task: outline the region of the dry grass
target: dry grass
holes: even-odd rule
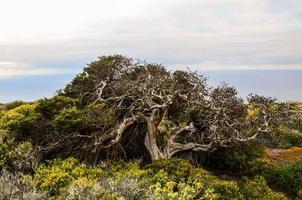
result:
[[[263,156],[266,160],[267,159],[276,164],[289,163],[291,163],[302,159],[302,147],[293,147],[285,150],[283,149],[266,149]]]

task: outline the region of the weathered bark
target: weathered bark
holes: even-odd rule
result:
[[[157,160],[161,158],[165,158],[163,154],[157,145],[157,141],[156,136],[157,136],[158,126],[160,122],[162,117],[160,114],[158,109],[154,109],[150,118],[146,117],[147,126],[148,130],[145,136],[145,140],[144,143],[149,153],[152,160]]]
[[[195,132],[195,128],[191,126],[186,126],[186,127],[175,130],[175,131],[169,139],[167,144],[163,151],[158,147],[157,143],[157,139],[158,127],[162,119],[162,115],[160,114],[158,109],[154,109],[152,113],[151,117],[147,118],[149,117],[144,116],[145,119],[147,124],[148,130],[145,136],[145,140],[144,144],[148,151],[152,160],[157,160],[163,158],[170,158],[177,153],[183,151],[187,150],[198,151],[204,151],[204,152],[208,151],[213,147],[213,143],[208,144],[188,143],[185,144],[174,142],[175,138],[180,134],[186,131],[191,133]]]

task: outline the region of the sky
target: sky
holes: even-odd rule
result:
[[[150,62],[162,63],[170,69],[188,69],[203,71],[217,71],[212,75],[213,84],[222,81],[228,81],[238,87],[243,95],[247,89],[253,91],[258,88],[260,92],[269,93],[276,90],[276,96],[286,100],[302,100],[302,88],[289,88],[296,83],[302,85],[302,57],[302,0],[294,0],[172,0],[77,0],[0,0],[0,102],[5,102],[17,99],[32,100],[52,95],[56,89],[62,88],[66,83],[88,63],[103,55],[120,54]],[[268,77],[262,77],[268,79],[271,87],[266,91],[261,90],[261,76],[256,76],[251,75],[252,71],[265,70]],[[288,88],[278,90],[280,82],[284,85],[288,85]],[[270,73],[270,71],[279,71],[292,70],[287,73]],[[288,89],[300,94],[289,95]],[[250,84],[241,76],[250,77]],[[245,71],[239,73],[233,71]]]

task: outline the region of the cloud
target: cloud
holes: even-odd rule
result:
[[[182,69],[186,66],[189,70],[196,71],[200,71],[221,70],[298,70],[302,69],[300,64],[285,64],[287,65],[281,64],[245,64],[247,65],[241,64],[233,64],[219,63],[212,61],[207,61],[205,62],[193,64],[189,64],[183,65],[184,64],[176,65],[178,64],[168,66],[169,69]]]
[[[300,0],[293,0],[278,2],[271,0],[251,0],[247,1],[237,0],[175,0],[171,1],[149,0],[145,1],[133,0],[128,1],[118,0],[109,1],[95,0],[84,1],[58,0],[47,0],[43,1],[35,0],[20,1],[14,0],[0,0],[0,60],[10,60],[20,63],[30,63],[34,69],[36,62],[49,61],[58,63],[80,59],[88,62],[100,55],[119,53],[153,62],[160,62],[169,66],[193,66],[197,64],[206,67],[208,61],[214,62],[211,68],[235,69],[239,68],[250,69],[274,69],[287,68],[302,69],[302,39],[301,35],[302,27],[302,8]],[[49,66],[38,66],[42,68],[52,68]]]
[[[70,70],[57,68],[39,68],[31,65],[27,63],[7,62],[0,62],[0,79],[15,78],[13,77],[24,76],[28,76],[47,75],[64,74],[68,74],[72,73]]]

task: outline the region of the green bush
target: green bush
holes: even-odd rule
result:
[[[281,191],[285,191],[294,195],[296,195],[298,191],[302,188],[302,160],[293,163],[282,165],[274,165],[266,160],[264,159],[259,159],[250,164],[250,168],[246,170],[246,175],[251,176],[259,175],[264,177],[269,184],[271,184],[277,188]]]
[[[288,164],[283,166],[272,168],[270,173],[266,174],[266,179],[277,187],[285,191],[288,191],[296,194],[302,187],[302,160],[301,160],[292,164]]]
[[[156,197],[156,199],[191,199],[195,198],[210,199],[260,199],[266,200],[281,199],[288,199],[282,194],[271,190],[263,177],[257,177],[251,180],[246,178],[239,182],[228,180],[222,180],[203,169],[194,167],[187,161],[178,159],[173,159],[169,160],[164,160],[156,161],[145,168],[152,171],[149,173],[147,178],[150,182],[150,188],[152,192]],[[254,159],[248,165],[252,168],[248,170],[251,175],[259,173],[266,174],[268,177],[270,171],[272,177],[274,173],[271,171],[273,166],[265,160],[259,159]]]
[[[11,136],[7,130],[0,129],[0,170],[4,168],[12,171],[19,172],[33,172],[37,167],[39,163],[39,158],[37,153],[30,142],[24,142],[18,143],[14,142],[14,138]]]
[[[191,165],[189,161],[175,158],[171,158],[173,159],[162,159],[154,162],[150,164],[145,168],[149,171],[150,175],[148,176],[153,177],[153,178],[155,182],[160,181],[161,178],[157,179],[157,174],[161,174],[164,173],[168,175],[173,181],[179,181],[183,179],[187,179],[190,175],[190,174],[193,170],[193,166]]]
[[[83,111],[75,107],[71,107],[73,108],[66,108],[64,109],[55,117],[54,122],[55,126],[60,130],[67,132],[75,132],[80,131],[86,128],[86,125],[83,120]]]
[[[229,171],[230,171],[237,174],[244,174],[247,168],[248,169],[249,169],[251,164],[261,156],[263,152],[263,146],[262,146],[258,144],[249,144],[251,145],[246,145],[236,146],[232,148],[226,148],[218,150],[208,155],[206,165],[207,165],[212,168],[220,170]]]
[[[36,104],[24,104],[22,105],[17,107],[13,109],[7,111],[3,113],[0,119],[0,128],[3,129],[9,130],[12,135],[15,136],[23,135],[24,136],[30,134],[30,132],[33,128],[37,122],[40,116],[39,115],[35,110]]]
[[[180,199],[184,200],[197,199],[239,199],[264,199],[262,200],[278,199],[282,200],[287,198],[283,194],[275,192],[269,188],[263,177],[256,177],[252,179],[244,178],[240,181],[220,179],[202,168],[193,167],[187,160],[175,159],[165,159],[157,161],[143,168],[140,167],[140,162],[130,162],[126,163],[122,161],[103,163],[102,168],[98,167],[93,167],[82,164],[72,158],[61,161],[59,160],[50,161],[49,165],[42,165],[37,171],[34,177],[34,184],[40,190],[46,192],[55,199],[132,199],[154,199],[161,200]]]
[[[37,151],[34,148],[30,142],[22,142],[18,144],[9,152],[10,161],[13,171],[17,171],[27,173],[25,172],[32,172],[38,168],[40,159],[39,158]]]
[[[37,187],[42,191],[46,191],[51,195],[57,195],[63,189],[64,189],[73,182],[81,180],[85,180],[93,184],[103,175],[103,171],[99,168],[86,166],[85,164],[80,164],[76,159],[72,158],[67,159],[62,161],[58,160],[54,160],[50,162],[48,166],[43,165],[39,167],[39,168],[35,174],[34,178],[34,182]]]
[[[108,162],[106,165],[106,172],[107,176],[112,177],[119,180],[126,178],[130,178],[139,179],[144,177],[148,175],[148,172],[145,170],[140,168],[140,163],[139,161],[131,162],[126,162],[119,160],[121,161],[112,162]]]
[[[219,199],[223,200],[236,199],[238,200],[243,199],[241,200],[245,199],[241,193],[240,194],[240,189],[238,185],[235,181],[216,181],[218,182],[214,182],[213,187],[215,192],[219,194]]]
[[[116,122],[116,117],[114,111],[106,106],[106,104],[102,103],[101,104],[97,104],[88,106],[84,109],[85,121],[85,123],[91,126],[100,126],[95,128],[97,128],[106,126],[107,127],[111,126],[112,125]]]
[[[57,128],[65,132],[80,132],[87,129],[91,132],[98,129],[110,126],[115,122],[115,118],[114,113],[111,109],[107,109],[105,104],[96,104],[96,105],[86,107],[86,108],[82,109],[76,108],[78,107],[65,108],[57,115],[55,117],[53,121]]]
[[[279,137],[278,142],[276,146],[277,148],[281,148],[286,149],[292,147],[302,146],[302,135],[296,133],[290,132],[286,132],[284,133],[279,135]]]
[[[68,97],[58,95],[48,99],[47,98],[39,100],[36,109],[36,111],[40,113],[45,117],[51,119],[56,115],[62,110],[65,108],[70,108],[75,106],[79,104],[79,102],[77,99],[73,99]]]
[[[182,199],[186,200],[193,199],[243,199],[243,198],[239,191],[239,188],[236,182],[230,181],[221,180],[216,177],[207,171],[201,168],[197,168],[192,166],[187,160],[175,159],[165,159],[154,162],[145,168],[149,170],[147,180],[150,186],[151,193],[155,195],[155,199]]]
[[[7,130],[0,129],[0,170],[7,167],[10,160],[10,156],[9,152],[12,150],[14,145],[12,137],[9,134]]]
[[[251,179],[243,178],[240,184],[240,192],[244,197],[244,199],[251,200],[284,200],[288,199],[282,194],[277,192],[272,191],[268,186],[267,183],[263,177],[256,176],[254,179]]]
[[[25,104],[25,102],[17,100],[15,101],[14,101],[7,103],[4,105],[5,109],[6,110],[10,110],[15,108],[23,104]]]
[[[302,200],[302,189],[300,189],[297,193],[297,195],[296,200]]]

